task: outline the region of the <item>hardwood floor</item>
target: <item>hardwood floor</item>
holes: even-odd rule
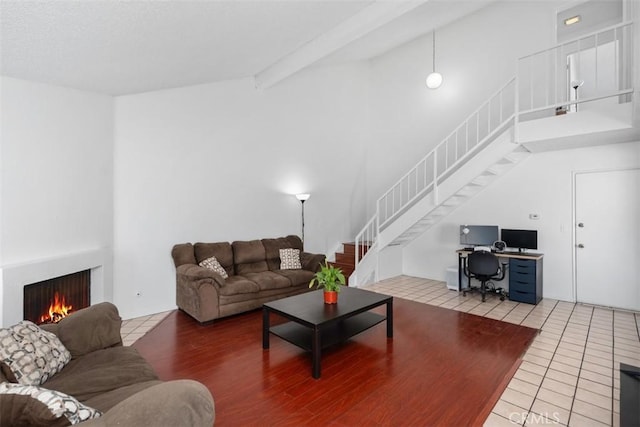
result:
[[[322,377],[315,381],[311,376],[311,357],[302,350],[274,336],[269,350],[263,350],[261,340],[261,310],[225,319],[203,326],[180,311],[172,312],[157,326],[134,344],[164,380],[183,378],[197,379],[208,387],[215,398],[217,426],[271,425],[276,426],[387,426],[481,425],[520,363],[520,359],[538,331],[530,328],[402,299],[394,298],[394,338],[388,340],[384,323],[353,338],[348,342],[325,351],[322,360]],[[272,315],[272,325],[284,320]],[[374,310],[384,315],[384,307]]]

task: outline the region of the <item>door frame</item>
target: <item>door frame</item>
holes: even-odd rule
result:
[[[629,167],[625,168],[606,168],[572,171],[572,185],[571,189],[572,205],[572,212],[571,216],[572,220],[571,229],[572,259],[572,302],[577,303],[577,271],[578,267],[577,262],[577,238],[576,234],[577,214],[576,210],[577,200],[577,177],[580,175],[597,173],[618,172],[640,170],[640,167]]]

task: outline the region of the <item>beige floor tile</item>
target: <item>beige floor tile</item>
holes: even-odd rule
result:
[[[580,352],[567,349],[559,346],[556,351],[555,354],[567,357],[578,360],[582,360],[584,354],[581,350]]]
[[[601,384],[611,386],[612,384],[612,377],[609,375],[605,375],[587,370],[583,368],[580,372],[580,378],[584,378],[591,381]]]
[[[522,392],[515,390],[511,388],[507,387],[501,396],[501,400],[505,401],[520,407],[526,409],[530,408],[533,401],[534,397]]]
[[[563,382],[557,381],[548,376],[544,378],[544,379],[541,385],[541,389],[546,389],[562,394],[566,396],[573,397],[575,393],[576,387],[575,385],[571,385]]]
[[[573,398],[541,387],[536,398],[548,403],[552,404],[567,410],[571,409]]]
[[[554,424],[567,425],[569,420],[570,411],[553,404],[543,401],[539,399],[536,399],[533,404],[531,410],[532,413],[543,415],[549,422],[548,424]]]
[[[583,359],[586,363],[587,362],[599,365],[604,367],[611,368],[613,367],[613,360],[611,359],[605,359],[591,355],[587,354],[585,354]]]
[[[501,399],[497,402],[492,411],[492,412],[497,414],[507,419],[512,420],[516,418],[524,420],[529,410],[513,404],[507,401]]]
[[[522,380],[514,376],[509,383],[508,387],[518,391],[529,395],[535,397],[538,391],[539,386]]]
[[[599,422],[595,420],[574,412],[571,413],[569,424],[572,427],[604,427],[610,424],[604,424]]]
[[[575,399],[580,400],[589,404],[595,405],[607,410],[612,410],[612,398],[601,395],[587,390],[582,388],[577,388],[576,390]]]
[[[540,376],[544,376],[548,368],[525,360],[524,359],[519,368],[519,370],[524,370],[535,374]]]
[[[487,427],[513,427],[516,425],[506,418],[503,417],[492,412],[482,426]]]
[[[569,357],[562,355],[557,354],[553,357],[553,361],[556,361],[576,368],[580,368],[582,361],[578,359],[572,358],[574,357]]]
[[[549,369],[546,374],[546,378],[549,378],[562,383],[567,384],[573,387],[577,386],[578,377],[562,371],[558,371],[554,369]]]
[[[523,357],[523,360],[540,365],[546,367],[550,365],[551,360],[547,358],[542,357],[530,354],[528,351]]]
[[[577,377],[580,371],[580,368],[575,366],[568,365],[564,363],[554,360],[553,360],[549,366],[550,369],[554,369],[554,370],[563,372]]]
[[[611,385],[606,385],[595,382],[584,378],[580,378],[578,382],[578,387],[588,390],[591,392],[599,394],[609,398],[611,398],[613,394],[613,389]]]
[[[574,402],[572,409],[572,413],[577,413],[579,414],[595,420],[604,424],[610,425],[612,422],[612,411],[604,409],[594,405],[584,402],[580,400],[576,399]]]
[[[518,369],[513,377],[518,379],[537,386],[541,384],[543,379],[543,375],[539,375],[528,371],[524,369]]]
[[[611,375],[614,370],[610,367],[604,366],[587,361],[584,361],[581,367],[581,370],[589,370],[589,371],[598,373],[604,375],[611,376]]]

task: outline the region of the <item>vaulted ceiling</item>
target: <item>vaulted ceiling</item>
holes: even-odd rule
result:
[[[475,11],[496,0],[382,0],[326,0],[322,1],[292,0],[165,1],[71,0],[0,0],[0,74],[7,76],[113,95],[128,94],[254,76],[257,87],[267,88],[306,67],[323,64],[369,59]]]

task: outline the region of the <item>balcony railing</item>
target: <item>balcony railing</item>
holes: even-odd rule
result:
[[[569,110],[576,110],[578,104],[605,98],[620,97],[620,103],[629,101],[633,86],[633,23],[622,23],[536,53],[520,58],[518,62],[518,115],[525,119],[527,114],[546,111],[549,116],[556,109],[562,112]],[[538,118],[540,115],[531,115],[530,118]]]

